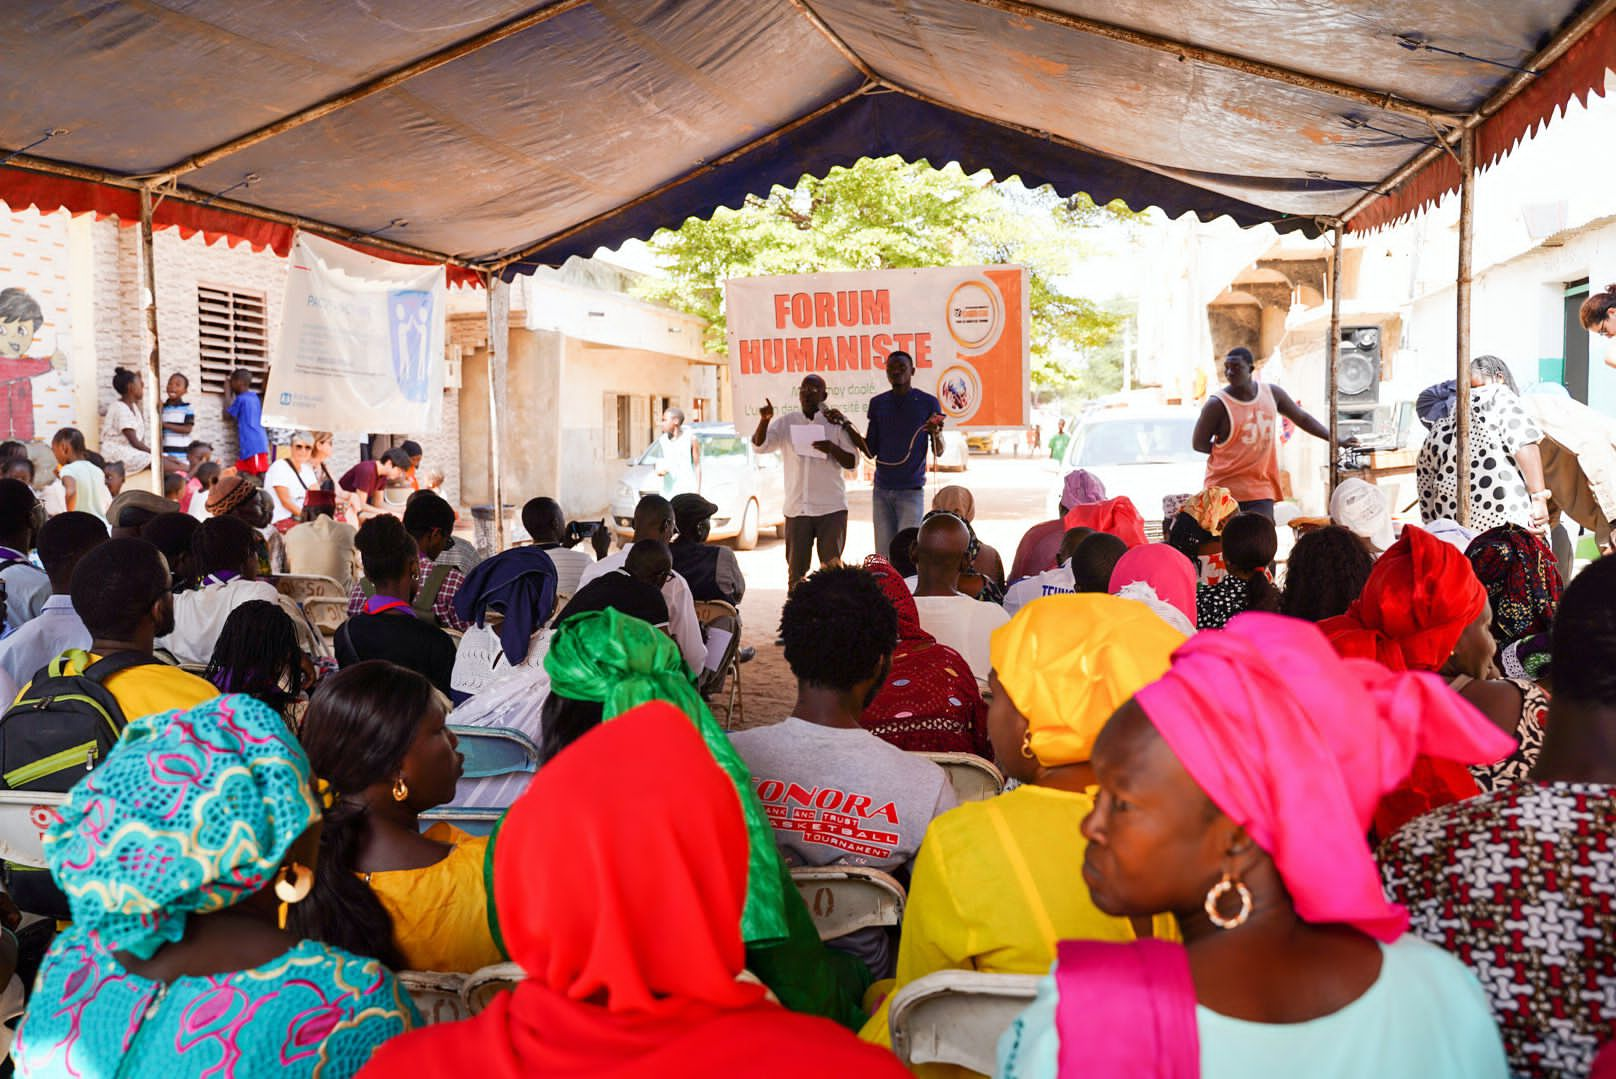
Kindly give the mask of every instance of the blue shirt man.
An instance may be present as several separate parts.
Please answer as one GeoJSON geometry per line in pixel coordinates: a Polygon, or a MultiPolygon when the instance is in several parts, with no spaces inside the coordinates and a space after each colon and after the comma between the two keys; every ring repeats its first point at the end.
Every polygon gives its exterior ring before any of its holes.
{"type": "Polygon", "coordinates": [[[896,350],[887,357],[886,371],[891,390],[873,397],[869,402],[867,433],[861,438],[839,411],[825,410],[829,421],[842,424],[860,452],[877,461],[872,496],[872,511],[877,554],[887,555],[893,537],[905,528],[918,527],[924,512],[924,491],[927,442],[935,455],[942,453],[941,432],[943,418],[937,397],[911,387],[915,366],[913,358],[906,352],[896,350]]]}

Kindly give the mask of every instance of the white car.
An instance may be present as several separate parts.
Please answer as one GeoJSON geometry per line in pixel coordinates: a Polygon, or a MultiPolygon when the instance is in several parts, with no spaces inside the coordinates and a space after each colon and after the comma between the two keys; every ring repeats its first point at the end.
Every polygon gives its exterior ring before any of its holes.
{"type": "Polygon", "coordinates": [[[1104,484],[1108,497],[1127,496],[1139,511],[1152,538],[1159,537],[1164,497],[1193,494],[1203,488],[1207,458],[1192,447],[1192,435],[1199,411],[1185,408],[1127,406],[1088,412],[1074,431],[1045,504],[1047,519],[1057,516],[1064,477],[1070,470],[1081,468],[1093,474],[1104,484]]]}
{"type": "MultiPolygon", "coordinates": [[[[701,494],[719,507],[711,520],[710,540],[733,539],[740,551],[755,548],[761,528],[771,528],[781,537],[784,522],[782,461],[779,452],[760,453],[729,423],[708,423],[688,425],[701,447],[701,494]]],[[[633,534],[633,511],[642,494],[661,492],[662,479],[654,473],[663,445],[657,439],[625,468],[615,486],[610,507],[610,525],[620,540],[633,534]]]]}

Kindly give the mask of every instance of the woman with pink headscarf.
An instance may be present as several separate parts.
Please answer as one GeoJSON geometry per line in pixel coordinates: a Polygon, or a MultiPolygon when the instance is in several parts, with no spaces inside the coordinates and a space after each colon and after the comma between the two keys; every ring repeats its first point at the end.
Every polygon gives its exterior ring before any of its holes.
{"type": "Polygon", "coordinates": [[[1197,600],[1196,592],[1197,576],[1195,568],[1183,553],[1165,543],[1155,543],[1131,548],[1117,563],[1112,573],[1109,590],[1111,594],[1143,602],[1176,629],[1188,636],[1196,632],[1197,600]]]}
{"type": "Polygon", "coordinates": [[[1095,809],[1083,823],[1085,879],[1096,907],[1111,915],[1175,914],[1184,945],[1153,940],[1124,944],[1065,941],[1035,1001],[1000,1038],[998,1075],[1037,1079],[1140,1076],[1216,1079],[1251,1075],[1503,1079],[1508,1070],[1495,1021],[1475,977],[1451,955],[1407,933],[1408,913],[1386,899],[1365,834],[1373,808],[1421,752],[1476,763],[1507,749],[1505,736],[1430,673],[1395,673],[1375,662],[1339,658],[1316,627],[1277,615],[1247,612],[1219,632],[1195,635],[1175,652],[1169,672],[1116,711],[1094,745],[1091,761],[1100,787],[1095,809]]]}
{"type": "Polygon", "coordinates": [[[1086,469],[1075,469],[1067,474],[1064,480],[1057,519],[1035,525],[1025,533],[1017,548],[1008,579],[1010,582],[1055,568],[1061,541],[1068,527],[1062,519],[1075,506],[1106,501],[1106,492],[1103,482],[1086,469]]]}

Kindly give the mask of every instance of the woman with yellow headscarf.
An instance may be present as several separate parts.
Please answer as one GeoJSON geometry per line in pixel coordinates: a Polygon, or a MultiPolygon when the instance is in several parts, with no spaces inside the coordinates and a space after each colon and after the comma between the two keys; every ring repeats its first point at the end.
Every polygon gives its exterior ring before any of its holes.
{"type": "MultiPolygon", "coordinates": [[[[1102,593],[1049,596],[1030,603],[991,637],[989,732],[999,769],[1021,785],[995,799],[965,804],[933,820],[914,862],[893,989],[939,970],[956,969],[1003,973],[1046,973],[1061,939],[1131,941],[1143,932],[1176,940],[1176,929],[1167,915],[1148,925],[1102,914],[1091,902],[1082,874],[1084,840],[1079,827],[1093,806],[1096,781],[1088,760],[1096,737],[1116,708],[1167,671],[1171,652],[1186,639],[1142,604],[1102,593]]],[[[867,1040],[887,1045],[889,995],[860,1033],[867,1040]]],[[[975,1075],[955,1066],[931,1064],[914,1068],[924,1079],[975,1075]]]]}

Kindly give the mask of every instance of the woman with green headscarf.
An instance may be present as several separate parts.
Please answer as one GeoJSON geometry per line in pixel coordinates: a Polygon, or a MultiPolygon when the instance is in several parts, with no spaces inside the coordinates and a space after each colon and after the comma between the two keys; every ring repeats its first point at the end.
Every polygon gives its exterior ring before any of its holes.
{"type": "Polygon", "coordinates": [[[287,908],[308,896],[323,806],[306,756],[279,715],[249,696],[215,698],[186,712],[164,712],[134,720],[101,765],[77,782],[44,838],[45,857],[68,899],[73,923],[55,938],[38,975],[31,1008],[20,1025],[12,1051],[19,1076],[352,1076],[380,1043],[416,1025],[418,1014],[390,972],[377,961],[296,936],[285,929],[287,908]]]}
{"type": "Polygon", "coordinates": [[[550,694],[541,716],[540,765],[591,729],[649,700],[663,700],[676,706],[694,723],[715,761],[734,783],[750,841],[747,894],[740,927],[749,952],[747,965],[790,1009],[828,1017],[855,1029],[865,1020],[859,1004],[870,975],[854,958],[825,949],[776,846],[773,831],[753,790],[749,771],[701,698],[675,641],[648,623],[610,609],[571,616],[554,633],[544,665],[550,679],[550,694]]]}

